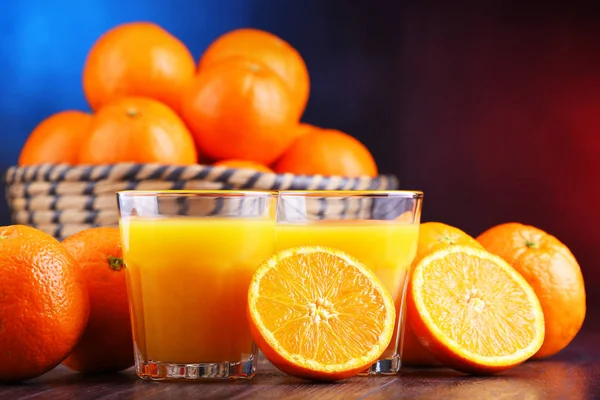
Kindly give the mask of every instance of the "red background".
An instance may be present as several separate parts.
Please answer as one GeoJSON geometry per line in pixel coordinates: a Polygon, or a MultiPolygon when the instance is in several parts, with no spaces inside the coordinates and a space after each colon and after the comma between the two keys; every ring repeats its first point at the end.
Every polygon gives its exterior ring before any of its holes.
{"type": "Polygon", "coordinates": [[[475,236],[498,222],[515,221],[535,225],[555,235],[572,249],[582,266],[589,296],[594,298],[593,288],[600,280],[600,270],[596,267],[597,251],[596,238],[600,215],[600,36],[599,12],[584,7],[568,9],[553,9],[548,6],[532,7],[490,7],[467,11],[449,6],[443,9],[414,9],[403,16],[404,58],[400,61],[403,91],[396,128],[400,177],[405,187],[418,187],[426,191],[424,220],[438,220],[459,226],[475,236]]]}

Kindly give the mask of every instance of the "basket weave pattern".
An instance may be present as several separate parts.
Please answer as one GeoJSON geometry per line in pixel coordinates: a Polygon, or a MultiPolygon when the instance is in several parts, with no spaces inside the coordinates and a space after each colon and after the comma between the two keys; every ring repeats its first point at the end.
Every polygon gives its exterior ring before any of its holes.
{"type": "Polygon", "coordinates": [[[210,190],[225,189],[264,190],[389,190],[398,188],[398,181],[394,176],[384,175],[374,178],[365,177],[355,178],[313,175],[307,176],[263,173],[250,170],[196,165],[183,167],[167,165],[123,163],[114,165],[94,166],[43,165],[9,168],[3,176],[8,204],[11,209],[13,223],[29,225],[46,232],[60,240],[83,229],[99,226],[118,226],[116,192],[122,190],[193,190],[206,189],[210,190]]]}

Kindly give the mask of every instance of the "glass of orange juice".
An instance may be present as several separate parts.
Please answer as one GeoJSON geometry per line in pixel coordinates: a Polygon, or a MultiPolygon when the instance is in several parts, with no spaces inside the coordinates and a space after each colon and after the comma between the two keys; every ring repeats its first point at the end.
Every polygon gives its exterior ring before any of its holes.
{"type": "Polygon", "coordinates": [[[277,196],[275,192],[256,191],[124,191],[118,193],[121,232],[133,331],[136,371],[140,378],[156,380],[186,380],[252,378],[256,369],[257,348],[254,343],[246,319],[247,292],[251,278],[256,268],[273,253],[277,196]]]}
{"type": "Polygon", "coordinates": [[[388,347],[380,359],[366,371],[362,375],[395,374],[400,370],[405,307],[404,302],[408,275],[413,260],[416,254],[423,193],[415,191],[281,191],[279,194],[275,243],[276,250],[305,245],[319,245],[339,249],[353,256],[373,270],[391,294],[395,302],[397,314],[395,333],[388,347]]]}

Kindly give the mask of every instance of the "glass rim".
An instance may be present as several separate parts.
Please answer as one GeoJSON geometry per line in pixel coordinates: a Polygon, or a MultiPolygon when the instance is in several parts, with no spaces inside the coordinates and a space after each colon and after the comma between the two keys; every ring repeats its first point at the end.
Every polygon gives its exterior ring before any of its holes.
{"type": "Polygon", "coordinates": [[[423,198],[424,193],[422,191],[412,190],[281,190],[277,192],[280,197],[292,197],[389,197],[408,198],[419,199],[423,198]]]}
{"type": "Polygon", "coordinates": [[[187,196],[210,197],[277,197],[278,193],[276,191],[266,190],[229,190],[225,189],[189,190],[184,189],[178,190],[172,190],[167,189],[163,190],[125,190],[117,191],[117,196],[132,197],[166,197],[187,196]]]}

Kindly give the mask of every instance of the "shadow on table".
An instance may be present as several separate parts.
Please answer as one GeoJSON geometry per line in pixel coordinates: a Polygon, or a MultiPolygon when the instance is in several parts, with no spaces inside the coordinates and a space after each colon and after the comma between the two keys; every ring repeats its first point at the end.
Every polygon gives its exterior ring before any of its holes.
{"type": "Polygon", "coordinates": [[[584,358],[572,359],[565,354],[566,359],[559,357],[548,360],[529,362],[500,374],[489,376],[471,376],[445,368],[404,368],[399,376],[376,377],[357,377],[329,384],[307,381],[281,374],[274,367],[264,368],[252,381],[221,382],[157,382],[141,381],[131,370],[115,374],[87,375],[72,372],[62,367],[40,377],[23,383],[8,385],[0,385],[0,398],[20,398],[24,397],[49,398],[55,400],[66,398],[97,398],[106,396],[117,399],[168,399],[203,398],[220,399],[239,398],[258,399],[269,398],[302,399],[307,398],[330,399],[354,399],[358,398],[377,399],[401,398],[486,399],[509,398],[532,399],[566,399],[581,400],[594,397],[600,390],[600,381],[596,382],[600,367],[596,362],[584,358]]]}
{"type": "Polygon", "coordinates": [[[130,384],[138,379],[136,375],[130,370],[114,373],[90,374],[75,372],[61,366],[52,371],[37,378],[28,381],[13,383],[12,386],[20,386],[24,387],[45,385],[50,386],[62,385],[95,384],[130,384]]]}
{"type": "Polygon", "coordinates": [[[34,397],[42,399],[46,398],[53,399],[75,398],[81,396],[85,397],[93,393],[113,391],[117,392],[125,388],[133,386],[136,379],[135,375],[128,371],[120,373],[102,374],[84,374],[73,372],[62,366],[60,366],[52,371],[37,378],[26,381],[0,385],[0,399],[12,399],[34,397]]]}
{"type": "MultiPolygon", "coordinates": [[[[429,388],[426,392],[428,397],[450,399],[484,399],[513,398],[537,400],[553,398],[579,400],[590,398],[598,389],[594,377],[599,373],[584,363],[577,363],[558,361],[531,361],[515,368],[492,376],[472,376],[444,368],[417,368],[405,369],[399,376],[404,393],[417,392],[424,396],[423,387],[429,388]]],[[[373,399],[384,398],[391,395],[396,386],[384,389],[376,394],[373,399]]]]}

